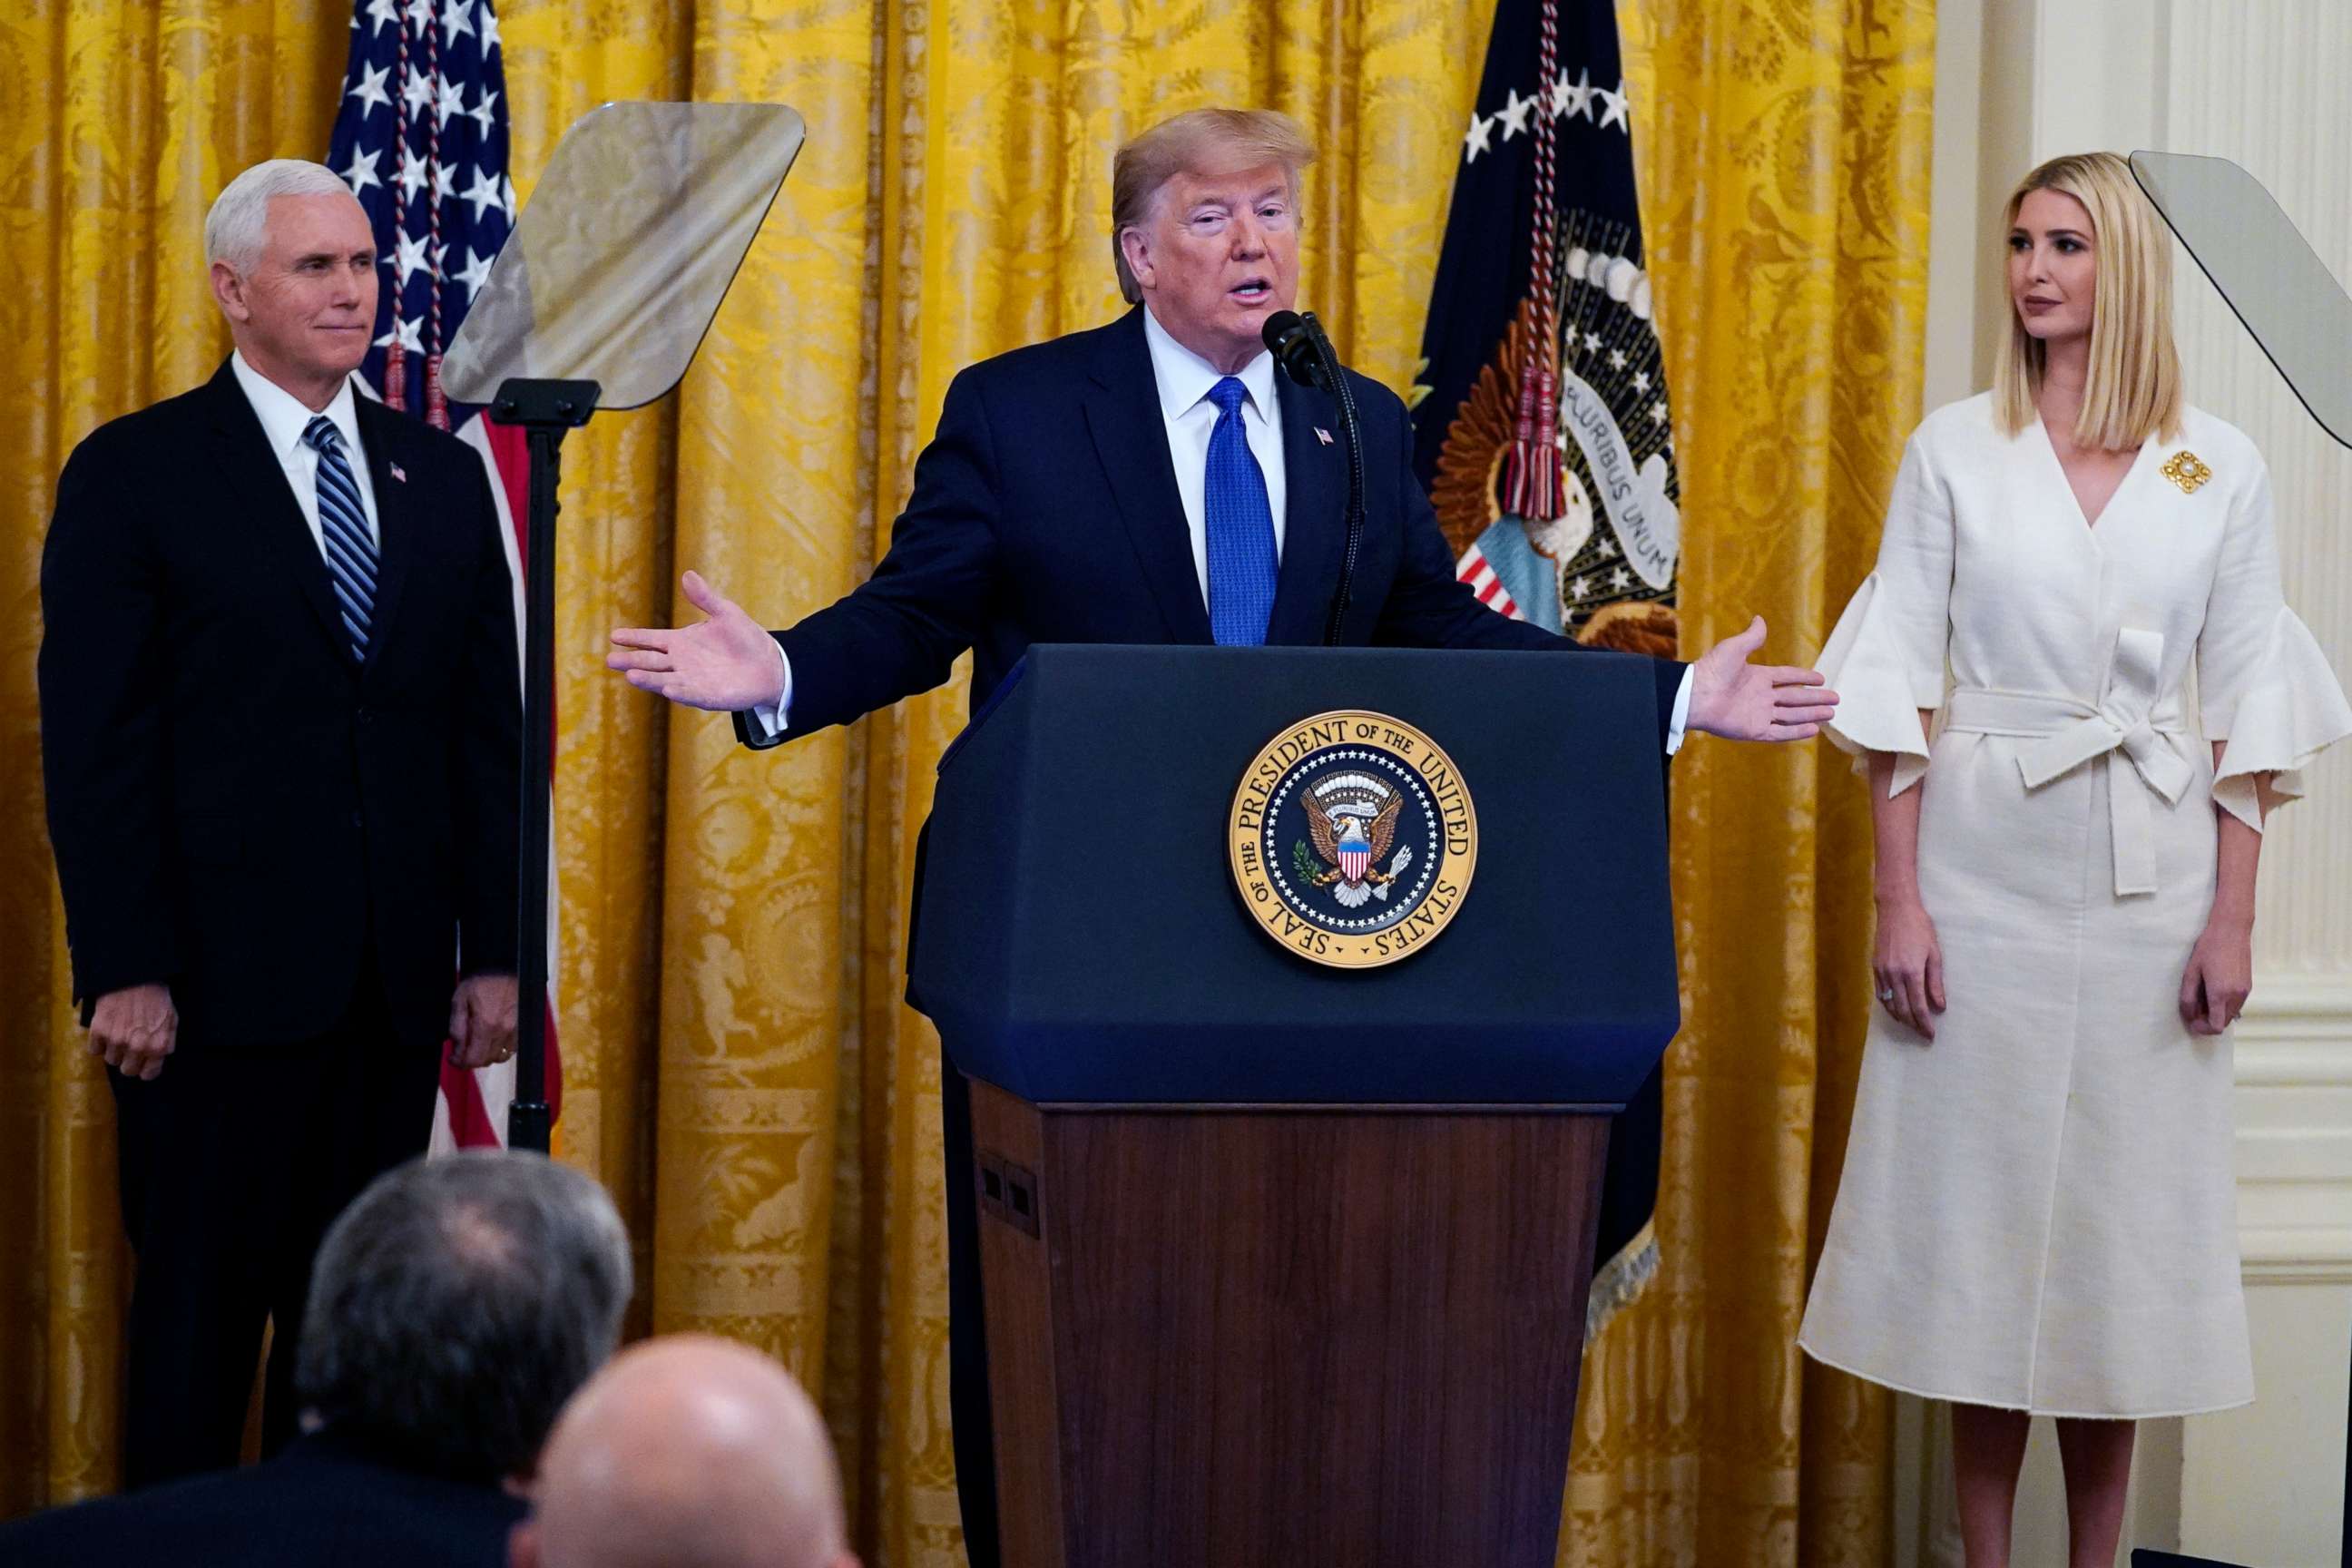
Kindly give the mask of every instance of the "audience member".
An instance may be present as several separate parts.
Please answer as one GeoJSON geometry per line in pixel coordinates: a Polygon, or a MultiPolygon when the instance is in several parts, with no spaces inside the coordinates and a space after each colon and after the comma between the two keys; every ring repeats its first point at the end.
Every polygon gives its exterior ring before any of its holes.
{"type": "Polygon", "coordinates": [[[824,1427],[809,1397],[777,1363],[739,1343],[684,1334],[634,1347],[589,1382],[563,1413],[548,1442],[535,1490],[536,1515],[512,1533],[510,1568],[857,1568],[847,1547],[838,1471],[824,1427]]]}
{"type": "Polygon", "coordinates": [[[428,1568],[503,1564],[509,1531],[526,1514],[520,1493],[558,1411],[614,1349],[632,1279],[626,1237],[612,1204],[593,1180],[540,1156],[488,1152],[405,1163],[375,1179],[329,1228],[314,1265],[295,1375],[304,1434],[270,1461],[55,1510],[0,1527],[0,1561],[15,1568],[202,1563],[235,1568],[428,1568]]]}

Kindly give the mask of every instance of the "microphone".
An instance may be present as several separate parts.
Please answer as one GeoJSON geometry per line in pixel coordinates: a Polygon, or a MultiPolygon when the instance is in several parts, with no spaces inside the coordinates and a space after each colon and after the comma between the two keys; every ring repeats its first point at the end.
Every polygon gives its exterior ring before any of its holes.
{"type": "Polygon", "coordinates": [[[1282,310],[1269,315],[1261,331],[1264,342],[1283,371],[1297,384],[1329,395],[1336,403],[1348,470],[1345,541],[1337,586],[1327,616],[1324,646],[1339,646],[1352,595],[1352,585],[1365,527],[1364,469],[1357,405],[1336,352],[1314,314],[1282,310]]]}
{"type": "Polygon", "coordinates": [[[1311,315],[1303,317],[1296,311],[1283,310],[1271,314],[1263,325],[1263,340],[1284,372],[1297,384],[1319,390],[1330,391],[1324,381],[1322,365],[1315,343],[1317,330],[1311,315]]]}

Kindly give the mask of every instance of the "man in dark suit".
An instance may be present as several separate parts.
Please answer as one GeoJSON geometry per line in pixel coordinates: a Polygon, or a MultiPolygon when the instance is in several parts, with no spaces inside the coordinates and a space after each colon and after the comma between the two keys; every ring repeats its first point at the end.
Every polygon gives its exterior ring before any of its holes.
{"type": "Polygon", "coordinates": [[[462,444],[353,394],[375,316],[378,265],[367,216],[336,175],[320,165],[278,161],[247,171],[222,194],[205,225],[213,289],[237,347],[206,385],[96,429],[67,462],[43,558],[39,693],[48,822],[66,910],[75,990],[118,1104],[122,1211],[138,1267],[131,1307],[126,1470],[133,1487],[236,1462],[265,1319],[276,1321],[265,1399],[265,1444],[274,1449],[293,1431],[289,1388],[310,1258],[328,1222],[372,1177],[426,1145],[445,1032],[463,1066],[510,1053],[515,1011],[520,707],[511,583],[482,465],[462,444]]]}
{"type": "Polygon", "coordinates": [[[509,1533],[526,1513],[519,1494],[563,1404],[613,1353],[632,1286],[627,1237],[609,1199],[590,1178],[537,1155],[483,1152],[407,1163],[375,1181],[332,1226],[320,1247],[296,1375],[308,1430],[278,1457],[256,1467],[183,1480],[0,1525],[0,1561],[15,1568],[137,1568],[143,1564],[219,1564],[243,1568],[500,1568],[509,1533]]]}
{"type": "MultiPolygon", "coordinates": [[[[957,655],[971,648],[975,710],[1034,642],[1320,644],[1344,554],[1347,465],[1334,399],[1279,375],[1262,340],[1266,318],[1291,306],[1297,287],[1298,175],[1314,153],[1286,117],[1213,109],[1163,121],[1121,149],[1115,166],[1111,240],[1129,314],[1109,325],[1013,352],[965,369],[952,384],[884,561],[856,593],[772,637],[693,572],[684,591],[709,618],[683,630],[618,629],[607,663],[636,686],[689,706],[731,711],[746,743],[769,746],[857,716],[944,681],[957,655]]],[[[1454,559],[1412,469],[1409,415],[1393,393],[1349,372],[1363,433],[1367,523],[1339,641],[1348,645],[1573,650],[1578,644],[1487,611],[1455,577],[1454,559]]],[[[994,1563],[994,1498],[970,1166],[969,1110],[961,1078],[943,1073],[953,1329],[951,1380],[959,1486],[975,1567],[994,1563]]],[[[1811,670],[1748,665],[1765,636],[1760,619],[1690,666],[1657,661],[1660,742],[1673,752],[1686,727],[1744,740],[1800,740],[1814,735],[1836,702],[1811,670]]]]}

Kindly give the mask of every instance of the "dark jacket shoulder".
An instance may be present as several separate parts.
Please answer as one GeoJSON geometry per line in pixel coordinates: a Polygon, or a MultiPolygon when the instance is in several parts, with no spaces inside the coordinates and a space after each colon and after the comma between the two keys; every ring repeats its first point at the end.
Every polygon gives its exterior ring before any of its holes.
{"type": "MultiPolygon", "coordinates": [[[[183,440],[233,419],[256,417],[227,359],[224,359],[212,377],[182,393],[100,424],[77,444],[72,459],[81,461],[135,459],[153,452],[159,443],[183,440]]],[[[452,471],[472,473],[480,464],[463,440],[420,419],[389,410],[355,386],[355,409],[363,440],[398,454],[404,462],[415,461],[430,466],[462,465],[452,471]]]]}
{"type": "Polygon", "coordinates": [[[1081,330],[999,353],[968,366],[956,377],[972,389],[991,395],[1013,394],[1043,385],[1059,385],[1088,377],[1106,356],[1118,354],[1125,346],[1121,334],[1132,334],[1139,349],[1142,336],[1139,306],[1137,313],[1095,328],[1081,330]]]}
{"type": "MultiPolygon", "coordinates": [[[[1110,322],[1016,348],[975,363],[954,379],[992,405],[1098,382],[1116,385],[1123,375],[1150,374],[1150,353],[1143,324],[1144,307],[1136,306],[1110,322]]],[[[1349,368],[1345,374],[1369,434],[1384,440],[1402,426],[1405,417],[1403,403],[1392,390],[1349,368]]]]}
{"type": "Polygon", "coordinates": [[[15,1568],[133,1568],[142,1564],[232,1563],[240,1568],[294,1568],[325,1563],[342,1568],[502,1568],[508,1533],[526,1514],[525,1504],[496,1486],[474,1485],[396,1468],[328,1436],[313,1436],[258,1466],[202,1476],[136,1492],[60,1508],[0,1526],[0,1561],[15,1568]]]}
{"type": "MultiPolygon", "coordinates": [[[[82,437],[68,458],[73,463],[134,461],[152,453],[159,442],[183,440],[192,432],[210,426],[215,420],[218,390],[214,382],[205,382],[175,395],[103,422],[82,437]]],[[[232,394],[236,393],[233,380],[228,384],[232,394]]],[[[228,374],[225,361],[222,374],[228,374]]]]}

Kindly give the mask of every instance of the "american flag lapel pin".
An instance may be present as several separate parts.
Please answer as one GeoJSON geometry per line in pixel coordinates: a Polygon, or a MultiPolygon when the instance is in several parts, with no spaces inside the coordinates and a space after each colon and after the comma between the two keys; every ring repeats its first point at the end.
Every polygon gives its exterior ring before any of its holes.
{"type": "Polygon", "coordinates": [[[1333,437],[1328,430],[1319,426],[1316,426],[1314,432],[1319,442],[1324,446],[1328,447],[1333,444],[1333,437]]]}
{"type": "Polygon", "coordinates": [[[404,483],[406,479],[405,472],[398,463],[392,461],[389,465],[389,470],[392,476],[395,480],[404,483]]]}

